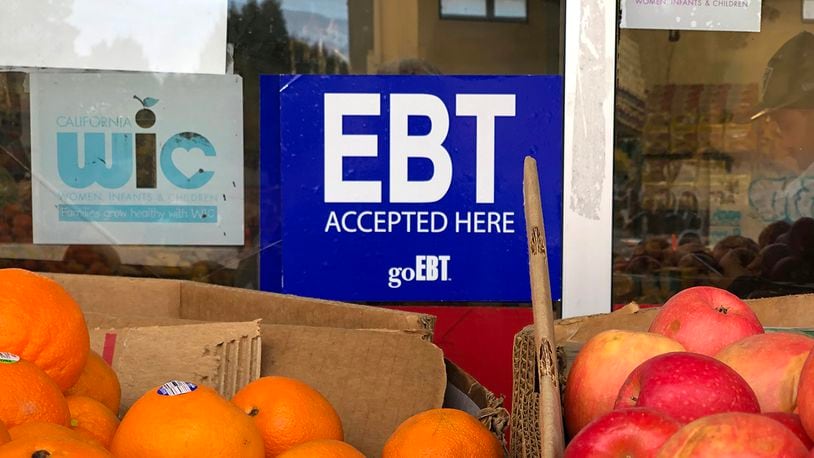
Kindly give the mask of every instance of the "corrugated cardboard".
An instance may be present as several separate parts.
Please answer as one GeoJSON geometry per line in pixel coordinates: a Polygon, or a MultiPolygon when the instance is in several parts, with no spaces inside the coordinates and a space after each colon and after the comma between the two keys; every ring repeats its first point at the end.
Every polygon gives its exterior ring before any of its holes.
{"type": "MultiPolygon", "coordinates": [[[[534,344],[534,327],[528,326],[515,336],[513,355],[514,377],[511,428],[511,457],[533,457],[544,456],[534,446],[540,439],[541,430],[538,418],[538,406],[539,392],[534,344]]],[[[559,320],[554,323],[557,346],[558,365],[565,375],[582,345],[593,336],[606,330],[615,329],[638,331],[646,331],[659,309],[641,309],[634,302],[612,313],[559,320]]],[[[779,328],[811,328],[814,324],[811,314],[811,308],[814,303],[814,295],[796,295],[790,296],[750,300],[746,301],[757,315],[764,327],[779,328]]],[[[561,417],[546,416],[545,422],[563,422],[561,417]]],[[[567,376],[560,377],[564,387],[567,376]]]]}
{"type": "Polygon", "coordinates": [[[441,350],[432,344],[405,333],[375,330],[357,330],[286,325],[261,325],[263,348],[262,375],[282,375],[300,379],[314,387],[330,400],[343,420],[347,440],[368,456],[378,456],[387,438],[402,421],[416,413],[442,405],[446,386],[445,367],[441,350]]]}
{"type": "Polygon", "coordinates": [[[539,406],[538,370],[536,362],[536,356],[533,326],[528,326],[515,335],[513,350],[513,383],[510,450],[510,457],[542,457],[540,448],[541,438],[538,415],[540,411],[539,406]]]}
{"type": "Polygon", "coordinates": [[[504,446],[504,450],[508,453],[508,445],[505,440],[505,431],[509,424],[510,414],[503,406],[504,398],[496,395],[482,385],[470,375],[449,360],[445,360],[447,377],[447,386],[443,406],[449,408],[454,408],[465,411],[479,419],[488,429],[494,433],[504,446]]]}
{"type": "Polygon", "coordinates": [[[178,318],[206,321],[250,321],[261,318],[265,324],[292,324],[306,326],[358,329],[388,329],[431,337],[435,322],[435,316],[322,300],[203,284],[187,281],[62,274],[45,274],[62,284],[82,306],[85,311],[113,315],[120,314],[178,318]]]}
{"type": "Polygon", "coordinates": [[[145,392],[170,380],[183,380],[214,387],[224,397],[231,398],[239,388],[260,377],[260,331],[258,322],[189,324],[136,327],[126,326],[127,320],[117,320],[120,326],[90,329],[91,348],[109,358],[118,375],[122,388],[122,413],[145,392]]]}
{"type": "MultiPolygon", "coordinates": [[[[415,413],[447,404],[473,411],[501,437],[508,417],[496,402],[497,398],[464,373],[445,363],[442,351],[430,342],[434,318],[427,315],[178,281],[65,275],[51,275],[76,298],[85,311],[89,326],[96,328],[94,349],[112,325],[120,332],[117,340],[123,339],[122,329],[127,329],[127,338],[136,335],[158,341],[160,331],[179,332],[168,337],[170,342],[185,342],[193,334],[224,321],[249,322],[226,324],[219,332],[227,332],[230,326],[258,325],[252,320],[261,320],[259,327],[262,345],[261,375],[284,375],[299,378],[322,392],[338,410],[349,442],[370,457],[379,457],[385,441],[400,423],[415,413]],[[457,397],[462,392],[468,400],[457,397]]],[[[152,365],[142,359],[128,359],[120,364],[142,370],[152,365]]],[[[191,347],[202,348],[200,343],[191,343],[191,347]]],[[[164,345],[160,350],[165,352],[172,346],[164,345]]]]}
{"type": "Polygon", "coordinates": [[[548,418],[561,418],[560,389],[560,382],[555,351],[553,320],[553,307],[550,288],[546,241],[537,165],[535,160],[529,156],[524,160],[524,210],[526,222],[526,234],[528,249],[531,295],[534,320],[534,352],[537,370],[538,413],[541,432],[539,444],[539,454],[556,458],[561,457],[564,446],[564,436],[562,423],[544,421],[548,418]]]}
{"type": "Polygon", "coordinates": [[[352,329],[384,329],[416,334],[429,339],[432,335],[436,320],[434,316],[339,302],[306,298],[296,296],[237,289],[191,282],[182,284],[183,301],[180,315],[186,318],[210,321],[243,321],[262,317],[264,324],[289,324],[303,326],[328,327],[352,329]],[[205,305],[208,300],[217,300],[221,307],[213,308],[205,305]]]}

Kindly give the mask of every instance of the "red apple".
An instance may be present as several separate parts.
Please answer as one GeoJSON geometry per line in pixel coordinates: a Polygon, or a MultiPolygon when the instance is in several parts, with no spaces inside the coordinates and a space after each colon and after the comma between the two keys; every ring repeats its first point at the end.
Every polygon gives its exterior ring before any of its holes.
{"type": "Polygon", "coordinates": [[[704,416],[726,412],[760,413],[759,403],[756,396],[745,380],[732,369],[714,358],[699,354],[686,352],[677,352],[657,356],[643,363],[632,372],[621,388],[615,406],[617,408],[639,406],[657,409],[682,423],[687,423],[704,416]]]}
{"type": "Polygon", "coordinates": [[[804,364],[800,374],[797,395],[797,409],[802,423],[809,437],[814,437],[814,350],[808,356],[804,364]]]}
{"type": "Polygon", "coordinates": [[[704,286],[700,286],[684,290],[676,294],[665,303],[654,319],[649,330],[672,338],[682,344],[687,351],[713,356],[725,347],[743,338],[764,332],[762,325],[752,310],[736,296],[722,289],[704,286]]]}
{"type": "Polygon", "coordinates": [[[703,417],[684,426],[663,445],[658,454],[657,458],[710,458],[800,458],[808,456],[808,451],[801,441],[787,428],[775,420],[756,414],[732,412],[703,417]]]}
{"type": "Polygon", "coordinates": [[[798,415],[797,414],[782,412],[771,412],[762,414],[765,416],[771,418],[781,423],[794,433],[803,443],[807,449],[811,450],[814,446],[814,441],[811,440],[806,432],[798,415]]]}
{"type": "Polygon", "coordinates": [[[630,408],[612,411],[596,419],[580,431],[571,441],[565,451],[564,458],[575,458],[592,457],[601,458],[622,457],[637,458],[654,457],[661,446],[680,428],[681,424],[661,412],[646,408],[630,408]]]}
{"type": "Polygon", "coordinates": [[[587,341],[575,359],[568,375],[564,396],[564,408],[567,432],[573,438],[582,428],[596,418],[612,410],[620,387],[633,369],[643,362],[657,355],[670,352],[683,351],[683,347],[672,339],[653,333],[612,330],[599,333],[587,341]]]}
{"type": "Polygon", "coordinates": [[[757,396],[762,412],[793,412],[797,404],[797,385],[803,364],[814,346],[814,339],[800,334],[786,333],[767,333],[750,336],[730,345],[717,354],[716,358],[732,368],[746,380],[757,396]]]}

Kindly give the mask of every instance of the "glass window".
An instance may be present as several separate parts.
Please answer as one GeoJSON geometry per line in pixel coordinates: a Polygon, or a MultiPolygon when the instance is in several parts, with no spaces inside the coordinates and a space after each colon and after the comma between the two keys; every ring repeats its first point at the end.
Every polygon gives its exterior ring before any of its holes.
{"type": "Polygon", "coordinates": [[[760,33],[636,30],[620,30],[618,45],[614,185],[614,304],[630,301],[658,304],[680,289],[696,285],[715,285],[747,298],[814,290],[814,173],[814,25],[803,19],[802,2],[795,0],[763,0],[760,33]]]}
{"type": "Polygon", "coordinates": [[[523,21],[527,19],[527,0],[441,0],[441,17],[446,18],[463,18],[493,20],[519,20],[523,21]]]}
{"type": "Polygon", "coordinates": [[[259,74],[314,73],[323,74],[432,73],[457,74],[557,74],[562,69],[560,0],[444,0],[229,0],[227,30],[228,68],[243,78],[245,193],[245,245],[237,247],[117,246],[45,246],[32,244],[30,105],[25,71],[0,72],[0,257],[0,267],[21,267],[40,271],[121,275],[185,279],[252,288],[257,287],[257,253],[267,247],[259,246],[259,74]],[[442,20],[438,11],[456,15],[487,15],[527,19],[523,22],[501,23],[442,20]]]}
{"type": "Polygon", "coordinates": [[[487,0],[441,0],[441,12],[442,16],[447,17],[453,16],[466,17],[487,18],[487,0]]]}
{"type": "Polygon", "coordinates": [[[526,0],[495,0],[494,7],[494,16],[497,18],[508,18],[524,20],[526,19],[526,0]]]}

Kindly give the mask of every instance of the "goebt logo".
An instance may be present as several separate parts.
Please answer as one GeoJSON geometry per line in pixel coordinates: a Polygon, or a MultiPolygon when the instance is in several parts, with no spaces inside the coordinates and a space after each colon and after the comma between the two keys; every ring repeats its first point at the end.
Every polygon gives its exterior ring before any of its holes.
{"type": "MultiPolygon", "coordinates": [[[[110,132],[111,156],[107,157],[108,134],[101,132],[86,132],[82,134],[84,145],[84,158],[80,165],[79,148],[79,132],[57,132],[57,155],[59,176],[64,183],[73,188],[86,188],[95,184],[108,189],[122,188],[129,182],[135,172],[137,189],[157,188],[157,173],[159,169],[168,182],[181,189],[199,189],[212,179],[214,172],[200,168],[189,176],[179,169],[173,157],[174,152],[180,149],[188,151],[200,150],[205,157],[216,157],[216,150],[210,141],[202,135],[194,132],[183,132],[173,135],[166,140],[158,152],[156,134],[147,130],[155,126],[157,118],[151,108],[160,101],[152,97],[141,98],[134,96],[141,104],[141,108],[135,113],[135,123],[141,130],[137,132],[110,132]]],[[[58,121],[58,125],[67,127],[110,128],[133,128],[132,124],[127,117],[113,118],[92,118],[63,122],[58,121]]]]}

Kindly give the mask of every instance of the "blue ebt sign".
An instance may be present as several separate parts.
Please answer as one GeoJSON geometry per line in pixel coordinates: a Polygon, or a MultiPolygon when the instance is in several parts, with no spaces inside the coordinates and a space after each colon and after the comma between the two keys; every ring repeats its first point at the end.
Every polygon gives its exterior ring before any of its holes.
{"type": "Polygon", "coordinates": [[[261,78],[261,184],[262,188],[261,245],[271,246],[282,239],[281,250],[269,249],[261,253],[261,287],[306,296],[353,301],[528,301],[530,297],[522,188],[524,156],[534,155],[538,160],[551,264],[551,281],[555,300],[561,296],[562,207],[562,80],[553,76],[266,76],[261,78]]]}

